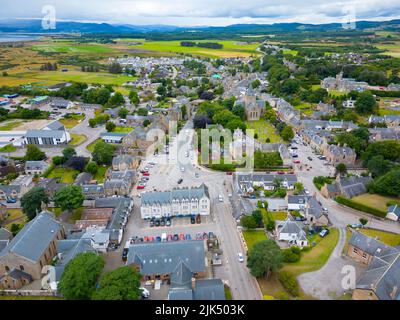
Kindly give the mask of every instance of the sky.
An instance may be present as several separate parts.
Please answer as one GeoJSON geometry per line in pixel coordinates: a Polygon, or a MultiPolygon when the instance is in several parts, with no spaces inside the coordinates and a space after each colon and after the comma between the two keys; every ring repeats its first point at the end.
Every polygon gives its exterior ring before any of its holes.
{"type": "Polygon", "coordinates": [[[0,18],[43,18],[42,8],[46,5],[54,6],[57,20],[93,22],[104,22],[116,24],[148,25],[155,24],[183,26],[222,26],[240,23],[254,23],[267,24],[283,22],[320,23],[339,22],[348,21],[349,17],[356,20],[387,20],[400,18],[400,0],[351,0],[347,1],[327,0],[66,0],[0,0],[1,7],[8,9],[0,11],[0,18]]]}

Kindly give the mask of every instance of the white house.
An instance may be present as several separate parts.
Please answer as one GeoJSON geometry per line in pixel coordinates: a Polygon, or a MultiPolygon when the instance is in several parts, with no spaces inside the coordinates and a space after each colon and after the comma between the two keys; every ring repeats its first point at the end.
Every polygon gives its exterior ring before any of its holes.
{"type": "Polygon", "coordinates": [[[26,174],[30,175],[34,175],[36,174],[40,175],[44,173],[46,171],[49,166],[49,164],[44,161],[26,161],[25,166],[25,170],[26,174]]]}
{"type": "Polygon", "coordinates": [[[142,194],[141,201],[141,215],[142,219],[158,218],[165,217],[178,217],[200,215],[210,215],[210,200],[208,188],[204,183],[200,187],[196,188],[174,189],[170,191],[160,192],[147,192],[142,194]]]}
{"type": "Polygon", "coordinates": [[[387,218],[394,221],[399,221],[400,217],[400,206],[397,205],[397,204],[388,207],[387,212],[386,218],[387,218]]]}
{"type": "Polygon", "coordinates": [[[110,243],[110,232],[107,230],[95,228],[87,228],[85,234],[81,237],[88,240],[89,238],[92,248],[98,252],[101,252],[106,253],[110,243]]]}
{"type": "Polygon", "coordinates": [[[105,142],[110,143],[122,143],[123,138],[128,135],[125,133],[119,133],[105,132],[100,134],[101,139],[105,142]]]}
{"type": "Polygon", "coordinates": [[[298,195],[289,195],[288,198],[288,210],[291,211],[296,211],[305,210],[307,205],[307,198],[306,196],[298,195]]]}
{"type": "Polygon", "coordinates": [[[343,102],[343,107],[345,108],[349,108],[354,109],[355,107],[355,100],[349,99],[343,102]]]}
{"type": "Polygon", "coordinates": [[[292,245],[296,245],[300,247],[308,246],[308,242],[305,231],[301,227],[300,223],[287,219],[286,221],[282,222],[283,221],[277,222],[277,226],[276,231],[278,241],[288,241],[292,245]]]}

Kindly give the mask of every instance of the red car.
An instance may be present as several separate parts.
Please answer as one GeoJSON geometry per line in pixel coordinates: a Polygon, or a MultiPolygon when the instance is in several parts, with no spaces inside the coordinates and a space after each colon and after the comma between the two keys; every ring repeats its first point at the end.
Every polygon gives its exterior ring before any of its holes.
{"type": "Polygon", "coordinates": [[[170,233],[167,237],[167,241],[172,241],[173,237],[170,233]]]}
{"type": "Polygon", "coordinates": [[[282,171],[281,171],[276,172],[280,175],[282,175],[286,173],[282,171]]]}
{"type": "Polygon", "coordinates": [[[150,176],[150,173],[146,172],[145,173],[144,171],[143,176],[150,176]]]}
{"type": "Polygon", "coordinates": [[[299,164],[300,162],[300,160],[299,160],[292,161],[296,164],[299,164]]]}
{"type": "Polygon", "coordinates": [[[225,173],[228,175],[232,175],[234,173],[230,172],[225,173]]]}
{"type": "Polygon", "coordinates": [[[144,189],[144,186],[143,185],[139,185],[138,184],[137,189],[144,189]]]}
{"type": "Polygon", "coordinates": [[[148,241],[151,242],[155,241],[154,240],[154,238],[155,237],[152,236],[148,237],[148,241]]]}
{"type": "Polygon", "coordinates": [[[184,234],[180,234],[179,237],[180,240],[185,240],[185,235],[184,234]]]}
{"type": "Polygon", "coordinates": [[[148,242],[149,241],[149,237],[145,236],[143,239],[144,242],[148,242]]]}

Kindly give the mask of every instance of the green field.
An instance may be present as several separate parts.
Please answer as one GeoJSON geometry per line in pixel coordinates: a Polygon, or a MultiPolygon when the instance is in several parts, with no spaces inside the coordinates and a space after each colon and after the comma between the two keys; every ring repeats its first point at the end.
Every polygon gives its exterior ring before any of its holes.
{"type": "Polygon", "coordinates": [[[76,146],[82,144],[85,140],[86,142],[87,137],[84,135],[71,133],[71,139],[72,139],[69,144],[73,146],[76,146]]]}
{"type": "Polygon", "coordinates": [[[266,240],[268,240],[268,239],[264,230],[244,230],[243,233],[244,238],[246,242],[249,251],[253,247],[255,243],[266,240]]]}
{"type": "Polygon", "coordinates": [[[9,122],[0,126],[0,131],[10,131],[21,125],[24,122],[22,121],[13,121],[9,122]]]}
{"type": "Polygon", "coordinates": [[[400,200],[399,198],[389,197],[382,196],[377,194],[372,194],[366,193],[361,195],[360,195],[351,199],[354,202],[361,204],[366,205],[373,208],[386,212],[387,208],[387,203],[390,201],[394,201],[400,204],[400,200]]]}
{"type": "Polygon", "coordinates": [[[113,132],[118,133],[128,133],[134,130],[133,129],[132,127],[123,127],[117,126],[113,131],[113,132]]]}
{"type": "Polygon", "coordinates": [[[289,54],[295,56],[299,53],[298,52],[297,50],[283,49],[282,52],[284,54],[289,54]]]}
{"type": "Polygon", "coordinates": [[[11,144],[7,144],[9,145],[5,145],[4,147],[0,148],[0,153],[11,153],[16,151],[18,149],[11,144]]]}
{"type": "Polygon", "coordinates": [[[81,44],[74,42],[70,42],[64,41],[62,42],[52,42],[34,45],[31,48],[32,50],[37,51],[52,53],[61,53],[82,54],[107,54],[115,52],[113,49],[104,45],[94,44],[81,44]]]}
{"type": "Polygon", "coordinates": [[[85,117],[85,115],[80,115],[74,114],[76,115],[72,115],[68,118],[63,118],[59,120],[58,121],[63,124],[66,128],[70,129],[74,127],[82,121],[85,117]]]}
{"type": "Polygon", "coordinates": [[[74,182],[76,177],[79,173],[78,171],[72,169],[66,168],[64,168],[60,167],[62,168],[55,168],[52,170],[48,176],[48,178],[60,178],[60,183],[66,183],[70,184],[74,182]]]}
{"type": "Polygon", "coordinates": [[[241,44],[234,41],[204,40],[195,42],[216,42],[223,45],[223,49],[214,49],[195,47],[185,47],[180,45],[180,41],[147,41],[142,44],[129,46],[129,48],[135,48],[144,51],[149,51],[171,53],[182,53],[191,54],[214,58],[248,57],[252,55],[258,54],[256,50],[259,44],[241,44]]]}
{"type": "Polygon", "coordinates": [[[270,140],[270,143],[276,143],[281,141],[281,140],[280,136],[276,133],[276,130],[274,126],[270,123],[264,120],[260,120],[256,121],[247,121],[246,123],[247,129],[253,129],[258,136],[257,140],[263,143],[265,143],[267,138],[271,139],[270,140]]]}
{"type": "Polygon", "coordinates": [[[400,58],[400,42],[395,42],[397,43],[389,44],[380,44],[376,46],[379,49],[386,50],[385,54],[390,55],[394,57],[400,58]]]}

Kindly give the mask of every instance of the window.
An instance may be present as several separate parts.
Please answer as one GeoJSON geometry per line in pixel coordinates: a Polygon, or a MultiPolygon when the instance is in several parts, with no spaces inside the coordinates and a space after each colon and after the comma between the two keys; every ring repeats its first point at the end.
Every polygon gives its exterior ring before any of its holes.
{"type": "Polygon", "coordinates": [[[7,266],[5,266],[6,273],[7,272],[11,271],[9,270],[11,269],[7,266]]]}
{"type": "Polygon", "coordinates": [[[367,258],[367,254],[365,253],[364,252],[362,256],[365,260],[367,258]]]}
{"type": "Polygon", "coordinates": [[[355,247],[353,250],[354,253],[358,253],[358,251],[355,247]]]}
{"type": "Polygon", "coordinates": [[[23,271],[24,271],[24,266],[22,265],[20,265],[20,270],[23,271]]]}

